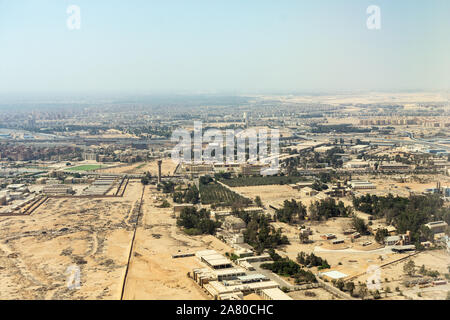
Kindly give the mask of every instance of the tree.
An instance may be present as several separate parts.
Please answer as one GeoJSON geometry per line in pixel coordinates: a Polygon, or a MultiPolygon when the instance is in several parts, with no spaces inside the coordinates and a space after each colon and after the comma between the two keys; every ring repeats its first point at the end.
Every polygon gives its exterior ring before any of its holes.
{"type": "Polygon", "coordinates": [[[308,242],[309,240],[309,238],[308,234],[301,232],[299,236],[300,242],[303,244],[308,242]]]}
{"type": "Polygon", "coordinates": [[[256,206],[261,207],[263,207],[263,204],[261,199],[260,196],[256,196],[255,201],[256,206]]]}
{"type": "Polygon", "coordinates": [[[385,239],[389,234],[387,230],[388,229],[380,228],[382,229],[378,229],[375,236],[375,239],[377,243],[384,244],[384,241],[385,239]]]}
{"type": "Polygon", "coordinates": [[[345,284],[343,280],[341,279],[340,279],[336,282],[336,286],[339,290],[343,291],[345,284]]]}
{"type": "Polygon", "coordinates": [[[353,294],[354,288],[355,290],[355,286],[354,282],[348,281],[350,282],[346,282],[345,285],[345,291],[347,291],[351,293],[349,294],[353,294]]]}
{"type": "Polygon", "coordinates": [[[352,225],[354,229],[362,235],[365,235],[369,233],[368,231],[368,227],[364,220],[354,215],[352,221],[352,225]]]}
{"type": "Polygon", "coordinates": [[[362,299],[363,299],[368,295],[368,291],[366,286],[365,285],[361,285],[361,287],[360,285],[358,289],[357,296],[358,296],[362,299]]]}
{"type": "Polygon", "coordinates": [[[409,260],[404,266],[403,269],[404,273],[409,274],[407,275],[412,276],[414,275],[416,270],[415,269],[415,264],[413,260],[409,260]]]}

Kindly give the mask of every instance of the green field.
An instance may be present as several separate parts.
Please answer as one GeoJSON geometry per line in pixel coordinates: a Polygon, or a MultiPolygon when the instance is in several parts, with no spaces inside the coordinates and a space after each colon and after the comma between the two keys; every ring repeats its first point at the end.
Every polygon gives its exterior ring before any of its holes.
{"type": "Polygon", "coordinates": [[[298,182],[307,180],[303,177],[287,176],[268,176],[266,177],[241,177],[229,179],[221,179],[220,181],[227,185],[231,187],[257,186],[270,185],[279,185],[294,184],[298,182]]]}
{"type": "Polygon", "coordinates": [[[82,166],[78,166],[66,169],[69,171],[91,171],[99,169],[103,167],[102,165],[80,165],[82,166]]]}

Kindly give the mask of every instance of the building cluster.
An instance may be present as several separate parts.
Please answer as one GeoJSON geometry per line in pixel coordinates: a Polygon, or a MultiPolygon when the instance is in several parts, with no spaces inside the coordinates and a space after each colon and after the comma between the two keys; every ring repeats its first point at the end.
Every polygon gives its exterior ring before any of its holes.
{"type": "Polygon", "coordinates": [[[30,192],[28,188],[25,184],[11,184],[6,186],[6,188],[0,190],[0,213],[9,213],[14,212],[23,208],[37,199],[38,195],[34,192],[30,192]]]}
{"type": "Polygon", "coordinates": [[[91,184],[84,190],[82,191],[82,195],[87,196],[99,196],[106,195],[113,187],[116,183],[117,181],[117,177],[113,176],[109,176],[105,175],[106,176],[101,176],[99,177],[91,184]]]}
{"type": "Polygon", "coordinates": [[[397,118],[395,117],[391,118],[379,117],[381,118],[369,119],[362,119],[359,121],[359,125],[364,126],[378,126],[393,125],[400,126],[417,125],[425,127],[442,128],[446,128],[450,127],[450,122],[445,120],[433,119],[426,119],[415,117],[407,117],[397,118]]]}
{"type": "Polygon", "coordinates": [[[63,161],[78,158],[81,154],[79,149],[75,147],[69,146],[56,146],[46,147],[29,145],[5,144],[0,144],[0,160],[22,161],[39,160],[63,161]]]}
{"type": "MultiPolygon", "coordinates": [[[[242,300],[246,294],[255,293],[267,300],[293,300],[281,290],[279,283],[272,280],[265,275],[255,272],[250,271],[235,264],[226,257],[213,250],[205,250],[194,253],[197,259],[205,265],[205,268],[196,268],[192,270],[192,278],[209,294],[215,299],[222,300],[242,300]]],[[[258,261],[267,261],[271,259],[268,255],[263,257],[254,257],[254,259],[244,258],[247,264],[258,261]]]]}
{"type": "Polygon", "coordinates": [[[228,163],[216,162],[218,163],[201,162],[197,163],[193,162],[182,162],[175,172],[176,174],[180,174],[192,177],[197,177],[203,175],[212,175],[216,173],[229,173],[234,175],[249,176],[258,176],[264,174],[265,170],[269,169],[270,166],[265,164],[235,163],[228,163]]]}

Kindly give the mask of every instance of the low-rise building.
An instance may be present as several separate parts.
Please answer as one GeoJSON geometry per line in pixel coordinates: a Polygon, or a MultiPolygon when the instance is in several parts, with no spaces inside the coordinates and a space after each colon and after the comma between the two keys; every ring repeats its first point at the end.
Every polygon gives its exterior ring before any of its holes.
{"type": "Polygon", "coordinates": [[[431,230],[433,234],[444,233],[445,233],[446,229],[447,229],[448,225],[445,221],[434,221],[436,222],[431,222],[424,225],[426,226],[431,230]]]}
{"type": "Polygon", "coordinates": [[[349,184],[352,188],[354,190],[365,190],[376,189],[376,186],[372,183],[368,181],[350,181],[349,184]]]}
{"type": "Polygon", "coordinates": [[[274,301],[281,300],[293,300],[292,298],[288,296],[288,295],[278,288],[272,288],[268,289],[264,289],[259,292],[259,294],[263,299],[268,300],[276,300],[274,301]]]}

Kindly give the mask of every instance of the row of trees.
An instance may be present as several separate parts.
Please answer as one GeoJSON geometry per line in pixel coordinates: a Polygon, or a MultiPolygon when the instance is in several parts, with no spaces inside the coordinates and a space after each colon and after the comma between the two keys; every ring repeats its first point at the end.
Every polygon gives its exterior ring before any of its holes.
{"type": "Polygon", "coordinates": [[[292,199],[291,201],[287,200],[285,200],[282,208],[276,211],[277,219],[282,222],[288,223],[292,223],[297,217],[300,220],[304,220],[307,214],[307,210],[306,206],[303,205],[302,202],[297,202],[296,200],[292,199]]]}
{"type": "Polygon", "coordinates": [[[312,253],[308,255],[308,254],[304,252],[300,252],[297,257],[297,262],[301,265],[308,267],[319,267],[319,270],[324,269],[329,269],[330,265],[328,264],[327,260],[321,258],[317,256],[312,253]]]}
{"type": "Polygon", "coordinates": [[[342,201],[336,202],[336,200],[332,198],[322,199],[322,200],[311,203],[309,210],[310,214],[309,215],[310,219],[318,221],[322,220],[326,220],[333,217],[346,217],[351,216],[353,212],[353,208],[350,206],[345,206],[342,201]]]}
{"type": "Polygon", "coordinates": [[[298,182],[307,180],[303,177],[295,176],[261,176],[241,177],[231,178],[227,175],[225,176],[222,174],[218,174],[219,180],[227,185],[231,187],[252,186],[275,185],[283,185],[294,184],[298,182]]]}
{"type": "Polygon", "coordinates": [[[173,201],[176,203],[185,203],[198,204],[200,200],[200,194],[198,188],[194,185],[190,185],[187,190],[183,191],[175,191],[173,194],[173,201]]]}
{"type": "Polygon", "coordinates": [[[260,266],[264,269],[270,270],[275,273],[282,276],[291,277],[295,279],[296,284],[311,283],[317,281],[314,275],[311,271],[302,269],[301,266],[294,261],[287,258],[283,258],[277,254],[276,254],[274,250],[268,250],[274,263],[265,263],[260,266]]]}
{"type": "MultiPolygon", "coordinates": [[[[379,218],[386,218],[387,223],[394,225],[400,233],[404,233],[409,230],[410,231],[413,242],[417,242],[421,239],[429,240],[431,236],[430,230],[423,225],[431,221],[443,220],[450,224],[450,208],[444,206],[442,198],[438,194],[428,195],[413,195],[408,198],[395,196],[391,195],[385,196],[365,195],[358,198],[356,197],[353,198],[353,204],[356,209],[375,216],[379,218]]],[[[381,240],[381,233],[379,236],[381,240]]]]}

